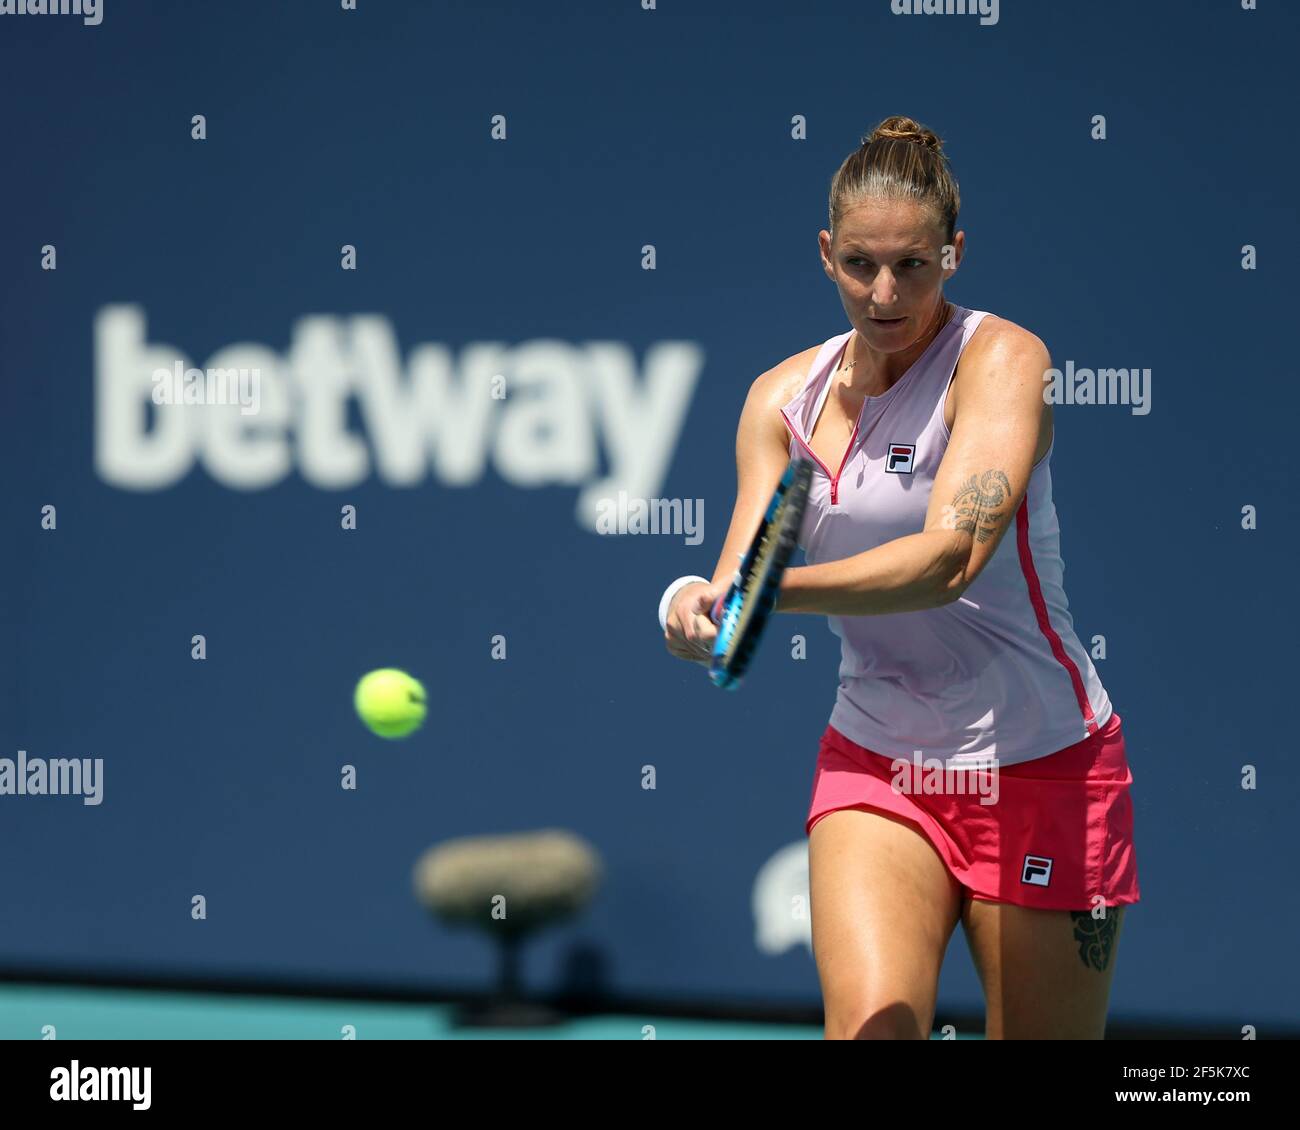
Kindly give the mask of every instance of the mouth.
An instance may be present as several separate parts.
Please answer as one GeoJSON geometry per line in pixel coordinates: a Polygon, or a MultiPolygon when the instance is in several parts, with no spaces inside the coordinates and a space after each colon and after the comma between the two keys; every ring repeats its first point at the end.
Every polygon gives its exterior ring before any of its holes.
{"type": "Polygon", "coordinates": [[[906,317],[898,317],[894,318],[869,318],[870,322],[875,325],[886,328],[900,325],[907,320],[906,317]]]}

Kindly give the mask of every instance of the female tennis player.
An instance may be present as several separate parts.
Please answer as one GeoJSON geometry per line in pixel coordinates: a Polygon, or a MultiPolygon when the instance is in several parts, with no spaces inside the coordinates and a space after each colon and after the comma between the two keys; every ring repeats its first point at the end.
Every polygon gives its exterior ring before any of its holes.
{"type": "Polygon", "coordinates": [[[808,564],[785,572],[775,611],[824,614],[843,644],[838,694],[818,752],[808,819],[813,946],[824,999],[827,1038],[929,1038],[942,959],[958,920],[963,925],[985,993],[987,1038],[1103,1038],[1123,907],[1139,900],[1128,767],[1120,719],[1073,628],[1066,597],[1049,466],[1054,426],[1043,388],[1052,359],[1039,337],[1008,320],[946,301],[942,290],[964,257],[964,232],[956,232],[960,194],[938,136],[910,118],[884,120],[842,164],[830,185],[830,228],[819,233],[820,255],[852,328],[789,358],[752,382],[737,435],[738,499],[713,578],[682,578],[664,594],[660,615],[671,655],[707,664],[716,630],[707,613],[730,579],[791,456],[801,454],[816,466],[800,536],[808,564]]]}

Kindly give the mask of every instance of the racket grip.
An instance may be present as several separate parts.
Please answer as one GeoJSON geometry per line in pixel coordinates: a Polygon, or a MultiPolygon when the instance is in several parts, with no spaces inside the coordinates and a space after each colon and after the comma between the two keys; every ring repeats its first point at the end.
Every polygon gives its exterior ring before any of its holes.
{"type": "Polygon", "coordinates": [[[712,607],[710,613],[710,618],[715,625],[721,624],[722,610],[728,593],[725,592],[717,598],[712,607]]]}

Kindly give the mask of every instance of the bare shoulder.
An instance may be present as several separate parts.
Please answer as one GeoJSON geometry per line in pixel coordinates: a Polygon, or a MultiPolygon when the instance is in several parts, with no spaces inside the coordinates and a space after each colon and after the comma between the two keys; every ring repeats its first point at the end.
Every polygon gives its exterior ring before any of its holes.
{"type": "Polygon", "coordinates": [[[1013,355],[1047,353],[1047,347],[1037,335],[1010,320],[992,314],[983,319],[972,335],[962,355],[962,360],[1013,355]]]}
{"type": "Polygon", "coordinates": [[[781,410],[801,389],[820,346],[815,346],[786,358],[754,379],[748,391],[737,433],[738,452],[745,459],[757,452],[764,452],[763,459],[786,455],[789,442],[781,410]]]}
{"type": "Polygon", "coordinates": [[[1038,440],[1034,456],[1035,467],[1050,447],[1053,431],[1053,415],[1051,405],[1044,400],[1040,380],[1051,365],[1050,351],[1037,335],[1010,320],[990,315],[976,329],[961,356],[945,406],[945,425],[952,431],[961,398],[962,380],[956,379],[964,365],[977,382],[989,389],[988,380],[995,381],[1000,395],[1024,396],[1026,405],[1035,400],[1042,403],[1038,440]],[[1009,391],[1008,375],[1017,374],[1014,393],[1009,391]]]}
{"type": "Polygon", "coordinates": [[[760,375],[752,383],[749,396],[763,407],[778,410],[786,405],[800,390],[807,379],[810,368],[821,346],[816,345],[788,357],[760,375]]]}

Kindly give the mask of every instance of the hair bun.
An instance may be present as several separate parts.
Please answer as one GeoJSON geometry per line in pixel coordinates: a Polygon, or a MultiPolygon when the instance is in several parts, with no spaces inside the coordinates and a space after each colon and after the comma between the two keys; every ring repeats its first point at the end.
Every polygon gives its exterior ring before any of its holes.
{"type": "Polygon", "coordinates": [[[898,140],[916,143],[936,152],[942,152],[942,141],[936,134],[911,118],[899,116],[884,119],[863,141],[864,145],[883,140],[898,140]]]}

